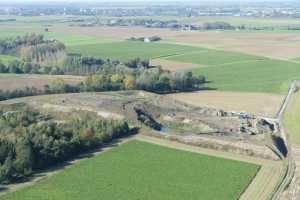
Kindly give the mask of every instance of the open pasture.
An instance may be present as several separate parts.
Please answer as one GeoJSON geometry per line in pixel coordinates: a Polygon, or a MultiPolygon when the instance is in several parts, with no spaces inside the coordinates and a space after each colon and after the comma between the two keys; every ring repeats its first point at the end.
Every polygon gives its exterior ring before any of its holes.
{"type": "Polygon", "coordinates": [[[277,93],[285,94],[287,92],[290,81],[300,79],[300,69],[299,71],[300,64],[286,61],[274,60],[263,60],[259,61],[244,63],[238,63],[215,67],[210,67],[194,69],[194,72],[205,76],[210,82],[205,86],[215,89],[226,91],[258,92],[277,93]]]}
{"type": "Polygon", "coordinates": [[[53,38],[57,40],[61,41],[68,47],[78,46],[83,45],[100,45],[100,44],[113,42],[114,40],[106,38],[97,38],[89,36],[74,34],[68,34],[53,32],[44,32],[46,33],[41,33],[47,38],[53,38]]]}
{"type": "Polygon", "coordinates": [[[138,58],[148,59],[164,57],[180,54],[197,50],[201,49],[200,48],[183,45],[170,44],[164,43],[149,43],[139,42],[123,41],[121,42],[116,42],[97,44],[77,45],[73,45],[68,47],[68,51],[74,53],[80,53],[87,56],[89,55],[96,56],[103,58],[115,59],[119,59],[123,61],[134,58],[138,58]]]}
{"type": "Polygon", "coordinates": [[[25,34],[27,32],[22,31],[24,30],[18,29],[17,26],[15,30],[15,28],[11,29],[7,29],[6,27],[1,27],[0,25],[0,40],[3,39],[10,37],[14,37],[25,34]]]}
{"type": "Polygon", "coordinates": [[[171,60],[179,62],[190,63],[204,65],[208,66],[219,65],[234,63],[245,62],[266,59],[264,58],[260,58],[260,57],[243,54],[234,52],[229,52],[211,49],[207,49],[200,51],[188,52],[180,55],[170,56],[165,59],[170,60],[171,60]]]}
{"type": "Polygon", "coordinates": [[[174,149],[148,143],[134,140],[108,151],[91,158],[78,163],[51,177],[32,186],[16,192],[8,194],[1,199],[6,200],[48,200],[52,199],[77,200],[83,199],[87,197],[92,200],[101,199],[105,200],[126,199],[141,199],[148,200],[152,199],[171,200],[209,199],[214,200],[220,199],[227,200],[238,199],[259,170],[259,166],[252,164],[203,155],[174,149]]]}
{"type": "Polygon", "coordinates": [[[63,79],[67,84],[74,85],[79,84],[84,78],[79,76],[75,76],[55,75],[26,75],[4,74],[0,74],[0,90],[6,91],[7,90],[23,89],[27,87],[34,87],[38,89],[43,89],[46,84],[50,85],[52,82],[58,79],[63,79]]]}
{"type": "Polygon", "coordinates": [[[274,117],[276,113],[279,109],[283,101],[284,97],[283,95],[272,94],[258,93],[234,92],[210,91],[199,91],[201,92],[172,94],[168,95],[168,96],[176,100],[196,106],[203,107],[209,107],[218,109],[222,109],[226,111],[244,112],[251,113],[256,115],[270,117],[274,117]]]}
{"type": "Polygon", "coordinates": [[[15,60],[19,60],[19,58],[13,56],[5,55],[0,55],[0,62],[1,62],[6,65],[10,63],[10,62],[15,60]]]}
{"type": "Polygon", "coordinates": [[[289,105],[286,113],[284,117],[284,122],[288,132],[291,137],[292,144],[293,143],[300,145],[300,103],[300,96],[299,92],[293,96],[289,105]]]}

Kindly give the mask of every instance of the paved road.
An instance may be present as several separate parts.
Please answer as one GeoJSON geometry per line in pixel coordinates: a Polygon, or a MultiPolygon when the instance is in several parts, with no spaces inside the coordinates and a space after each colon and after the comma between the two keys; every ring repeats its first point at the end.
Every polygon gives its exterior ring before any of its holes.
{"type": "Polygon", "coordinates": [[[297,88],[297,82],[295,81],[293,81],[290,85],[288,93],[280,109],[277,113],[275,117],[278,121],[281,129],[281,135],[287,147],[289,146],[288,139],[288,138],[284,129],[283,121],[284,115],[284,114],[289,103],[293,95],[297,88]]]}

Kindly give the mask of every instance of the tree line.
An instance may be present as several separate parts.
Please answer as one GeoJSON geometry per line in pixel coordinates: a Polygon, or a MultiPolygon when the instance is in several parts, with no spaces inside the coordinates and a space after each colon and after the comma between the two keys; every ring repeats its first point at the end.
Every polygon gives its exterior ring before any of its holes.
{"type": "Polygon", "coordinates": [[[10,183],[22,181],[31,175],[37,170],[45,169],[59,162],[65,161],[71,157],[95,148],[101,147],[103,143],[109,142],[115,138],[119,138],[132,133],[132,129],[130,129],[126,121],[120,120],[113,120],[100,118],[91,113],[85,113],[81,115],[72,116],[69,120],[60,122],[55,121],[51,116],[43,114],[24,105],[13,108],[0,108],[0,183],[10,183]]]}
{"type": "MultiPolygon", "coordinates": [[[[58,79],[47,85],[45,85],[43,89],[38,89],[34,87],[26,87],[23,89],[17,89],[9,91],[0,91],[0,101],[14,98],[47,94],[68,93],[91,92],[113,91],[124,90],[143,90],[158,93],[169,93],[195,90],[199,89],[206,81],[205,76],[196,76],[191,72],[187,71],[177,72],[171,72],[158,67],[151,67],[148,60],[143,60],[138,58],[130,60],[123,65],[116,61],[104,61],[101,59],[90,57],[79,57],[75,56],[68,62],[72,63],[58,70],[63,72],[67,71],[76,74],[80,72],[86,73],[86,77],[79,85],[72,85],[68,84],[62,79],[58,79]]],[[[23,70],[28,69],[23,66],[16,63],[8,68],[3,67],[0,63],[0,73],[3,68],[5,72],[16,73],[23,73],[23,70]]]]}
{"type": "Polygon", "coordinates": [[[172,72],[162,69],[158,67],[150,68],[152,67],[147,68],[145,64],[137,64],[137,68],[130,68],[123,66],[106,66],[101,69],[98,73],[88,76],[82,84],[80,89],[83,91],[96,91],[119,90],[143,90],[158,93],[165,93],[185,91],[196,90],[200,88],[201,84],[206,83],[205,77],[201,76],[196,76],[191,72],[172,72]]]}
{"type": "MultiPolygon", "coordinates": [[[[49,54],[42,54],[42,56],[38,56],[38,61],[32,61],[32,59],[20,59],[22,60],[16,59],[11,61],[6,64],[0,61],[0,73],[5,73],[28,74],[38,74],[61,75],[88,75],[93,74],[100,70],[101,66],[107,62],[103,59],[89,56],[82,56],[78,54],[71,54],[67,55],[62,51],[58,51],[61,53],[53,54],[52,56],[49,54]]],[[[116,64],[119,64],[121,62],[115,61],[116,64]]]]}
{"type": "Polygon", "coordinates": [[[50,41],[45,39],[43,35],[31,34],[27,34],[23,36],[11,37],[13,38],[7,38],[0,40],[0,54],[4,54],[17,55],[21,47],[28,46],[34,46],[36,45],[50,42],[50,41]]]}

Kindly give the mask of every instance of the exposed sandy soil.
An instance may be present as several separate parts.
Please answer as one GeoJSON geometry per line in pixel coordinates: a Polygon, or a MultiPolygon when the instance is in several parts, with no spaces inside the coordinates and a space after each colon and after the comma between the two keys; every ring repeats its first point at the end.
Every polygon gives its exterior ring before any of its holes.
{"type": "Polygon", "coordinates": [[[34,86],[38,89],[43,89],[44,85],[49,84],[50,84],[57,79],[63,79],[67,84],[74,85],[78,84],[85,78],[78,76],[68,76],[62,75],[64,76],[58,75],[60,76],[42,75],[0,75],[0,90],[6,91],[7,90],[21,89],[26,87],[30,87],[34,86]]]}
{"type": "Polygon", "coordinates": [[[64,106],[51,104],[45,103],[47,104],[43,104],[43,108],[46,109],[50,109],[59,112],[66,112],[66,113],[74,111],[84,111],[93,112],[97,113],[97,115],[103,118],[114,119],[118,120],[120,119],[124,119],[125,117],[121,115],[112,112],[102,111],[96,111],[93,109],[89,107],[79,106],[64,106]]]}
{"type": "Polygon", "coordinates": [[[138,37],[158,35],[164,39],[162,40],[168,40],[180,43],[196,46],[201,46],[235,51],[274,58],[287,59],[295,58],[300,56],[300,35],[295,33],[263,33],[255,32],[257,33],[233,32],[198,32],[178,31],[174,31],[167,29],[150,29],[144,28],[112,27],[52,27],[51,30],[54,31],[74,34],[74,33],[92,36],[109,38],[121,40],[126,39],[133,36],[138,37]]]}
{"type": "Polygon", "coordinates": [[[151,60],[151,65],[156,66],[162,66],[162,68],[167,70],[174,71],[188,70],[193,68],[206,67],[200,65],[189,63],[184,63],[173,61],[161,59],[155,59],[151,60]]]}
{"type": "Polygon", "coordinates": [[[231,92],[209,91],[199,91],[201,92],[190,93],[186,93],[172,94],[168,96],[176,100],[184,102],[193,105],[203,107],[209,107],[223,109],[228,111],[245,112],[268,117],[273,117],[279,109],[282,102],[285,96],[273,94],[255,93],[245,93],[231,92]]]}

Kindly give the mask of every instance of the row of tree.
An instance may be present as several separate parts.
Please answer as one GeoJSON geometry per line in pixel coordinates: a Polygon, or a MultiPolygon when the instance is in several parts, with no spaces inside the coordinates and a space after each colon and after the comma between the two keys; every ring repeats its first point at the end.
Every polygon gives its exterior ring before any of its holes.
{"type": "Polygon", "coordinates": [[[78,85],[74,85],[66,84],[63,79],[58,79],[54,81],[49,85],[45,85],[43,89],[38,89],[34,87],[26,87],[23,89],[18,89],[7,91],[0,91],[0,101],[6,100],[14,98],[47,94],[69,93],[88,92],[116,91],[121,90],[143,90],[158,93],[166,93],[186,91],[196,90],[200,88],[202,84],[206,82],[205,77],[203,76],[196,76],[191,72],[172,72],[164,70],[158,67],[152,68],[129,68],[123,65],[116,65],[112,64],[104,64],[96,73],[88,76],[78,85]]]}
{"type": "Polygon", "coordinates": [[[20,56],[24,61],[33,63],[34,64],[38,64],[42,66],[50,66],[55,65],[53,66],[58,66],[63,63],[66,56],[65,50],[66,48],[64,44],[60,42],[56,41],[51,41],[53,42],[49,42],[35,45],[21,47],[20,50],[20,56]]]}
{"type": "MultiPolygon", "coordinates": [[[[0,61],[0,73],[6,73],[29,74],[42,74],[61,75],[65,74],[70,75],[85,75],[94,74],[99,71],[102,65],[107,62],[99,58],[91,57],[83,57],[80,55],[64,55],[64,51],[57,51],[57,52],[53,50],[54,54],[42,54],[37,56],[37,60],[33,61],[33,59],[23,59],[21,60],[17,59],[10,61],[7,65],[0,61]]],[[[120,62],[115,61],[115,64],[119,64],[120,62]]],[[[31,58],[34,55],[30,55],[31,58]]]]}
{"type": "Polygon", "coordinates": [[[88,150],[98,147],[105,143],[109,142],[113,139],[122,137],[132,133],[132,131],[124,120],[111,120],[100,118],[91,113],[87,113],[70,117],[69,121],[57,122],[50,116],[44,115],[27,107],[21,107],[19,108],[0,108],[0,128],[1,132],[0,139],[0,183],[10,183],[20,181],[29,176],[36,170],[44,169],[52,165],[70,158],[88,150]]]}
{"type": "Polygon", "coordinates": [[[151,68],[149,69],[141,69],[133,71],[126,73],[126,70],[117,69],[113,72],[103,71],[94,75],[88,76],[81,86],[81,91],[96,91],[119,90],[130,90],[134,89],[139,90],[143,90],[158,93],[166,93],[184,91],[188,91],[198,89],[205,81],[205,77],[201,76],[194,76],[192,72],[173,72],[165,71],[160,68],[151,68]]]}
{"type": "Polygon", "coordinates": [[[7,38],[0,40],[0,54],[10,54],[17,55],[17,54],[21,47],[30,46],[34,46],[40,44],[52,42],[50,41],[45,39],[43,35],[30,34],[26,34],[28,35],[14,37],[10,38],[7,38]]]}

